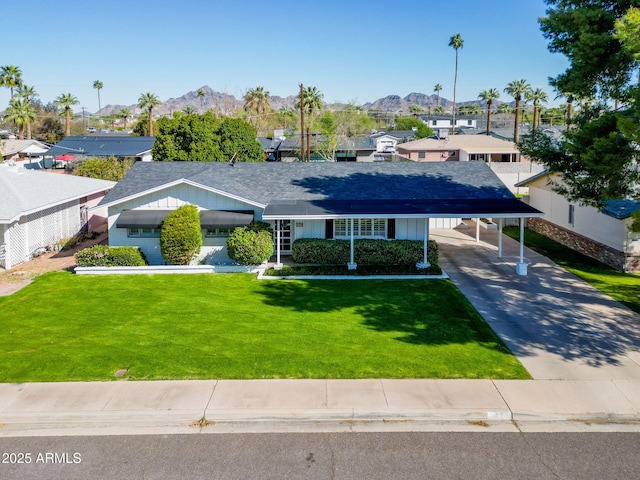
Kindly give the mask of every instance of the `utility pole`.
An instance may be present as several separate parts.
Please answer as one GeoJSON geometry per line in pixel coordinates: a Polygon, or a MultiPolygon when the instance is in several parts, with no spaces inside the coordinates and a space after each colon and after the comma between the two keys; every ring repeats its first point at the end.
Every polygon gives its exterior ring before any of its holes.
{"type": "Polygon", "coordinates": [[[82,110],[83,126],[86,133],[87,128],[85,112],[85,107],[82,107],[82,110]]]}
{"type": "Polygon", "coordinates": [[[301,132],[300,136],[301,142],[301,161],[304,162],[305,154],[304,130],[304,88],[303,83],[299,84],[300,90],[300,104],[301,126],[301,132]]]}

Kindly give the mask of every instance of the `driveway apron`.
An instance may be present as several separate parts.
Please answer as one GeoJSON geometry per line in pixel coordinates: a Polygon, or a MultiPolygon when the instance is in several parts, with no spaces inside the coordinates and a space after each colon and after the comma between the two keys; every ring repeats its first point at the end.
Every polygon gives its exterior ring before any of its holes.
{"type": "Polygon", "coordinates": [[[613,380],[640,379],[640,316],[536,252],[525,248],[525,261],[529,264],[527,277],[515,274],[515,266],[519,253],[519,243],[503,235],[503,259],[497,257],[498,232],[482,229],[480,242],[475,242],[475,229],[471,228],[467,231],[453,230],[433,232],[432,237],[440,245],[440,265],[494,330],[529,371],[534,379],[566,380],[587,380],[606,379],[613,380]]]}

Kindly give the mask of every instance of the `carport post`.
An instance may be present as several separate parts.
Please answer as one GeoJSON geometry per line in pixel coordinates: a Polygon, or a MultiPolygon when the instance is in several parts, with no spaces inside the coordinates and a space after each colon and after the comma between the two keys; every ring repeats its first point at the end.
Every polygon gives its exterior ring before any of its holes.
{"type": "Polygon", "coordinates": [[[527,275],[527,265],[524,261],[524,218],[520,216],[520,230],[519,261],[516,265],[516,273],[523,276],[527,275]]]}
{"type": "Polygon", "coordinates": [[[499,227],[498,240],[498,258],[502,258],[502,241],[503,223],[504,219],[500,218],[498,223],[499,227]]]}
{"type": "Polygon", "coordinates": [[[475,241],[478,242],[479,242],[480,238],[480,221],[479,217],[477,218],[476,219],[476,232],[475,241]]]}

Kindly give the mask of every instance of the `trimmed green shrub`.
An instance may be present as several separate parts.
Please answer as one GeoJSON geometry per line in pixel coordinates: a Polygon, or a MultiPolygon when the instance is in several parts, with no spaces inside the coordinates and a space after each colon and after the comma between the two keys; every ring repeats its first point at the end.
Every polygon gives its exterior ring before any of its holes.
{"type": "MultiPolygon", "coordinates": [[[[414,265],[423,260],[423,241],[413,240],[355,239],[354,244],[354,258],[358,265],[414,265]]],[[[299,239],[292,244],[292,258],[294,262],[299,263],[330,265],[340,265],[348,262],[350,254],[350,244],[349,240],[299,239]]],[[[430,264],[437,265],[439,257],[438,245],[435,241],[429,240],[427,258],[430,264]]]]}
{"type": "Polygon", "coordinates": [[[268,260],[273,254],[273,249],[272,230],[268,223],[257,221],[245,227],[239,227],[233,230],[229,236],[226,243],[229,257],[238,262],[246,264],[260,264],[268,260]]]}
{"type": "Polygon", "coordinates": [[[101,266],[143,266],[148,265],[143,253],[137,247],[131,246],[115,246],[97,245],[92,247],[81,250],[75,254],[75,259],[77,264],[82,267],[101,266]]]}
{"type": "Polygon", "coordinates": [[[195,205],[184,205],[169,213],[165,219],[162,226],[160,236],[160,243],[161,253],[165,261],[170,264],[177,265],[187,265],[193,260],[200,250],[202,243],[202,236],[199,212],[195,205]]]}

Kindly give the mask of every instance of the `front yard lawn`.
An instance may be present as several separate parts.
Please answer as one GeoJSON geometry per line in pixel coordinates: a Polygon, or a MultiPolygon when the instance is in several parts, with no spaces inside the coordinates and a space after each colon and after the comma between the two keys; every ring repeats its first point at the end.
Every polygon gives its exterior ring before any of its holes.
{"type": "Polygon", "coordinates": [[[31,285],[8,297],[0,298],[0,382],[112,380],[119,369],[129,369],[125,378],[140,379],[363,378],[530,378],[526,371],[452,283],[445,280],[260,281],[250,274],[124,276],[80,276],[63,271],[40,275],[31,285]]]}
{"type": "MultiPolygon", "coordinates": [[[[525,233],[525,245],[550,259],[554,262],[592,285],[637,313],[640,313],[640,275],[620,272],[598,261],[569,248],[538,233],[527,229],[525,233]]],[[[508,227],[503,230],[505,234],[517,240],[519,239],[519,229],[515,227],[508,227]]]]}

